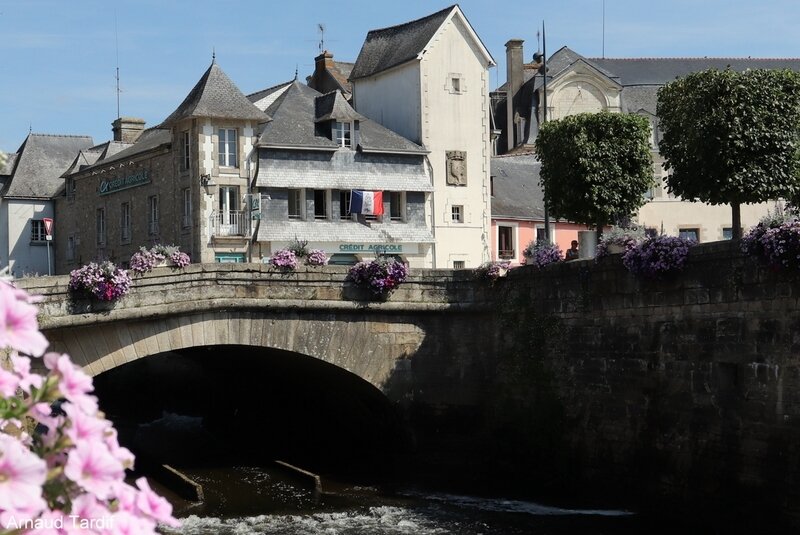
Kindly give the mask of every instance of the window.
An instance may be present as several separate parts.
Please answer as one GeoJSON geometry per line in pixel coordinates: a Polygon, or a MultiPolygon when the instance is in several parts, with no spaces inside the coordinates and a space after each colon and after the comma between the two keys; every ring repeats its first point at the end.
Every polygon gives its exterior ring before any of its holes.
{"type": "Polygon", "coordinates": [[[465,269],[467,263],[463,260],[454,260],[453,263],[453,269],[457,270],[460,269],[465,269]]]}
{"type": "Polygon", "coordinates": [[[219,161],[219,165],[229,167],[238,167],[237,148],[237,129],[218,129],[219,147],[218,146],[219,161]]]}
{"type": "Polygon", "coordinates": [[[189,170],[190,166],[190,135],[188,131],[184,131],[186,132],[182,132],[182,141],[181,145],[182,149],[181,158],[181,170],[189,170]]]}
{"type": "Polygon", "coordinates": [[[405,196],[404,192],[390,192],[389,196],[390,208],[389,212],[390,220],[397,221],[401,221],[405,219],[405,196]]]}
{"type": "Polygon", "coordinates": [[[334,253],[330,258],[328,264],[331,265],[335,265],[348,266],[355,265],[359,261],[357,256],[353,254],[348,254],[334,253]]]}
{"type": "Polygon", "coordinates": [[[121,243],[129,243],[131,240],[131,206],[129,202],[121,203],[120,228],[120,239],[121,243]]]}
{"type": "Polygon", "coordinates": [[[490,196],[493,197],[495,196],[494,191],[494,176],[490,176],[490,196]]]}
{"type": "Polygon", "coordinates": [[[44,221],[40,219],[31,219],[31,242],[45,242],[46,238],[46,234],[45,230],[44,221]]]}
{"type": "Polygon", "coordinates": [[[158,196],[150,196],[148,199],[148,233],[151,235],[157,235],[159,232],[159,207],[158,196]]]}
{"type": "Polygon", "coordinates": [[[350,211],[351,191],[347,190],[348,191],[339,191],[339,210],[341,219],[346,219],[350,216],[350,211]]]}
{"type": "Polygon", "coordinates": [[[679,237],[686,239],[693,240],[699,242],[699,228],[684,228],[679,230],[679,237]]]}
{"type": "Polygon", "coordinates": [[[304,203],[303,194],[303,190],[299,189],[290,189],[288,192],[288,211],[289,219],[303,219],[303,207],[304,203]]]}
{"type": "Polygon", "coordinates": [[[351,124],[335,121],[333,130],[334,134],[334,140],[339,146],[344,147],[351,147],[351,124]]]}
{"type": "Polygon", "coordinates": [[[182,224],[183,228],[187,228],[191,227],[192,211],[191,192],[190,188],[184,188],[182,191],[183,200],[182,209],[182,224]]]}
{"type": "Polygon", "coordinates": [[[498,257],[501,259],[510,259],[515,257],[514,242],[514,228],[509,226],[498,226],[498,257]]]}
{"type": "Polygon", "coordinates": [[[464,214],[463,205],[451,205],[451,223],[464,223],[464,214]]]}
{"type": "Polygon", "coordinates": [[[454,93],[460,93],[461,89],[460,88],[460,79],[456,77],[452,77],[454,78],[451,78],[452,89],[454,93]]]}
{"type": "Polygon", "coordinates": [[[74,235],[69,235],[67,239],[66,260],[69,261],[73,261],[75,258],[76,240],[74,235]]]}
{"type": "Polygon", "coordinates": [[[106,240],[106,229],[105,208],[98,208],[96,211],[96,244],[99,246],[105,246],[106,240]]]}
{"type": "Polygon", "coordinates": [[[74,178],[67,178],[65,183],[66,191],[66,196],[67,200],[71,201],[75,201],[76,191],[76,183],[74,178]]]}
{"type": "Polygon", "coordinates": [[[461,94],[465,92],[465,88],[464,79],[461,73],[448,73],[445,81],[444,88],[448,93],[453,94],[461,94]]]}
{"type": "Polygon", "coordinates": [[[320,220],[328,219],[327,194],[326,190],[314,190],[314,218],[320,220]]]}

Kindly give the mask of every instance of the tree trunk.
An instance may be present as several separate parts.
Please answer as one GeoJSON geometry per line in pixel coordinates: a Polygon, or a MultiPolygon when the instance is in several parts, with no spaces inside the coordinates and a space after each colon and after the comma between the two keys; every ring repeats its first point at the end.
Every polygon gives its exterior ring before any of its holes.
{"type": "Polygon", "coordinates": [[[742,239],[742,227],[741,222],[740,203],[731,203],[732,215],[732,239],[737,240],[742,239]]]}

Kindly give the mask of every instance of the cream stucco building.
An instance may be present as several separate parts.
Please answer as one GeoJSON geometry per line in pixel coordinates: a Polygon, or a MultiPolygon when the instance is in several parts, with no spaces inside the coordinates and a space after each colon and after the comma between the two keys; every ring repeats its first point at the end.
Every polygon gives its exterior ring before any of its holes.
{"type": "MultiPolygon", "coordinates": [[[[647,118],[651,125],[651,144],[654,172],[658,185],[647,194],[649,200],[637,214],[638,223],[656,232],[693,238],[701,242],[729,239],[731,235],[731,208],[727,205],[714,206],[698,202],[687,202],[669,193],[664,179],[667,175],[658,147],[660,135],[656,112],[657,90],[666,83],[689,73],[711,68],[742,70],[750,68],[787,68],[800,71],[800,59],[708,58],[633,58],[627,59],[585,58],[565,46],[547,59],[547,120],[554,120],[578,113],[607,111],[638,114],[647,118]]],[[[540,124],[544,117],[544,73],[540,55],[529,65],[522,62],[522,40],[510,40],[507,44],[508,81],[493,94],[494,116],[501,134],[494,144],[496,153],[530,152],[540,124]]],[[[745,230],[780,203],[771,202],[741,206],[742,225],[745,230]]]]}
{"type": "Polygon", "coordinates": [[[369,32],[350,75],[354,107],[358,112],[427,149],[434,190],[429,199],[429,212],[435,241],[431,252],[433,268],[474,267],[490,259],[490,201],[489,186],[490,138],[489,68],[495,62],[457,5],[428,16],[400,25],[369,32]]]}

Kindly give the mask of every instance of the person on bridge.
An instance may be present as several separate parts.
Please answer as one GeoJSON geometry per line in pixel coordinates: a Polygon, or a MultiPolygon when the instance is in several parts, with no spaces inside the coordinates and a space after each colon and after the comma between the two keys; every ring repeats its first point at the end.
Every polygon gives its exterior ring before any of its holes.
{"type": "Polygon", "coordinates": [[[571,248],[566,251],[566,255],[565,259],[566,261],[575,260],[579,258],[578,242],[577,240],[572,240],[571,244],[571,248]]]}

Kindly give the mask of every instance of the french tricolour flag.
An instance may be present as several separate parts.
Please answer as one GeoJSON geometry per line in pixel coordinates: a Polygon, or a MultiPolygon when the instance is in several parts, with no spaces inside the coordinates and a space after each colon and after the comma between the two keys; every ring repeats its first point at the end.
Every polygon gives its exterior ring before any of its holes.
{"type": "Polygon", "coordinates": [[[368,215],[383,215],[383,191],[368,191],[352,190],[351,196],[350,211],[352,213],[368,215]]]}

